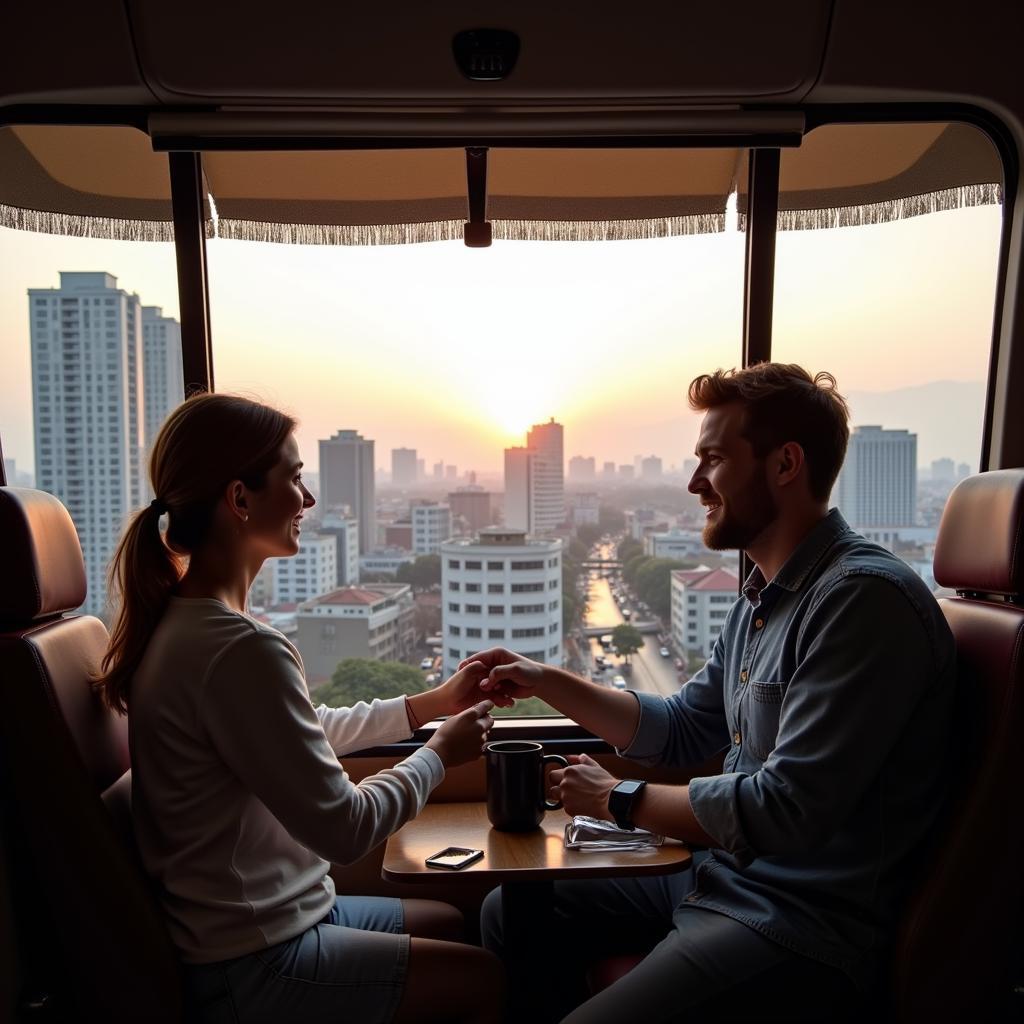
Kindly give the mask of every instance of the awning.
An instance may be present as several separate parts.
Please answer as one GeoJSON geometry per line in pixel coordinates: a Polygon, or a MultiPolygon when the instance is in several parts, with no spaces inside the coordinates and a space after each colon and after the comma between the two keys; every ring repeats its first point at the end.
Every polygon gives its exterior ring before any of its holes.
{"type": "MultiPolygon", "coordinates": [[[[827,124],[806,134],[799,149],[781,150],[778,227],[783,230],[801,230],[881,223],[946,210],[1001,202],[1002,167],[995,147],[979,129],[964,123],[827,124]]],[[[739,179],[738,209],[743,227],[746,213],[746,167],[739,179]]]]}
{"type": "MultiPolygon", "coordinates": [[[[468,214],[465,152],[458,148],[241,152],[204,152],[203,163],[209,196],[207,236],[308,244],[385,244],[460,238],[468,214]]],[[[495,239],[598,240],[717,232],[724,229],[727,198],[736,189],[741,222],[746,209],[746,150],[732,148],[492,148],[488,160],[488,215],[495,239]]],[[[827,125],[808,134],[799,148],[782,150],[779,226],[796,229],[875,223],[945,209],[1000,201],[1001,168],[994,147],[978,129],[962,124],[827,125]]],[[[20,126],[0,128],[0,225],[22,229],[91,237],[166,241],[173,237],[167,156],[154,151],[145,132],[123,127],[20,126]]]]}

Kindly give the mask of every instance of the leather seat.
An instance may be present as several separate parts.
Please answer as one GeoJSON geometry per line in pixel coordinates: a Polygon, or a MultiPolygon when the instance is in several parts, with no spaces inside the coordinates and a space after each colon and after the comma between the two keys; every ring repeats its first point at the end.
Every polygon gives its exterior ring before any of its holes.
{"type": "Polygon", "coordinates": [[[107,710],[91,687],[109,638],[103,623],[93,617],[68,613],[82,604],[86,594],[85,570],[78,538],[69,514],[55,497],[40,491],[0,487],[0,535],[4,541],[6,570],[0,580],[0,652],[4,710],[0,718],[0,747],[6,852],[12,866],[18,953],[35,1002],[45,999],[59,1017],[64,1013],[81,1020],[178,1022],[184,1019],[178,961],[164,925],[163,916],[135,853],[130,827],[127,720],[107,710]]]}
{"type": "MultiPolygon", "coordinates": [[[[958,700],[957,737],[947,756],[956,764],[957,781],[948,807],[921,857],[920,883],[903,912],[888,975],[871,1017],[903,1022],[990,1019],[1007,990],[1013,936],[1020,931],[1021,868],[1024,863],[1024,803],[1019,776],[1019,755],[1024,736],[1024,469],[980,473],[959,483],[948,498],[938,533],[934,562],[935,581],[957,594],[938,601],[956,639],[958,655],[958,700]]],[[[593,966],[587,979],[594,993],[626,975],[643,957],[639,954],[606,959],[593,966]]]]}

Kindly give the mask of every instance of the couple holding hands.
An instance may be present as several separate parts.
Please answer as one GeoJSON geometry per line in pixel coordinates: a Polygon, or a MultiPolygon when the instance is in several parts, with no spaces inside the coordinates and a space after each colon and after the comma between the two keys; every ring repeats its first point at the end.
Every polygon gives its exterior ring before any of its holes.
{"type": "Polygon", "coordinates": [[[828,373],[812,377],[798,366],[767,363],[698,377],[689,385],[690,408],[704,413],[689,489],[705,507],[707,547],[745,551],[753,566],[703,668],[672,697],[609,689],[499,648],[473,655],[446,683],[426,693],[339,709],[311,705],[297,652],[283,635],[246,615],[248,588],[265,559],[296,553],[303,512],[315,502],[303,485],[292,418],[246,399],[214,395],[192,397],[169,416],[153,448],[150,469],[155,501],[129,524],[111,569],[122,602],[98,687],[109,706],[130,716],[134,830],[144,865],[156,882],[196,1017],[206,1021],[487,1021],[554,1016],[579,1024],[628,1020],[842,1019],[873,986],[923,843],[946,792],[945,754],[952,740],[953,638],[929,590],[905,563],[852,531],[827,501],[846,452],[848,412],[828,373]],[[549,777],[567,813],[606,818],[684,840],[696,849],[691,870],[674,875],[554,883],[557,961],[545,977],[506,977],[501,961],[526,963],[521,951],[505,948],[499,889],[484,900],[480,947],[463,943],[461,915],[440,902],[337,896],[328,866],[357,861],[418,813],[448,768],[477,758],[491,725],[490,707],[538,696],[636,762],[684,769],[719,759],[722,766],[683,785],[622,783],[584,754],[549,777]],[[354,785],[337,759],[352,751],[408,739],[421,722],[451,715],[409,758],[354,785]],[[629,974],[589,999],[582,981],[587,964],[604,955],[650,950],[629,974]]]}

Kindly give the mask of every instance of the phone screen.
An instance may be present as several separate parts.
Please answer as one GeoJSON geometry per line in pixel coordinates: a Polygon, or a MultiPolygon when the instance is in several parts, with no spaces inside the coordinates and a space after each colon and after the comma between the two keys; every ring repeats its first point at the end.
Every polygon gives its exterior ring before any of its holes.
{"type": "Polygon", "coordinates": [[[464,848],[450,847],[430,856],[426,860],[427,865],[432,866],[456,869],[474,862],[483,856],[483,851],[464,848]]]}

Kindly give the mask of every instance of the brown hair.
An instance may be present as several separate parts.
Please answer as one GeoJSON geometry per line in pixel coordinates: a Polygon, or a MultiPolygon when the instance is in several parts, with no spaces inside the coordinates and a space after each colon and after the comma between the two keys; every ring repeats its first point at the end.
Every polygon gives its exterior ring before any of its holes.
{"type": "Polygon", "coordinates": [[[187,399],[168,416],[152,447],[149,472],[156,500],[133,514],[109,567],[110,592],[121,600],[108,648],[102,660],[102,674],[93,682],[107,705],[121,714],[127,712],[130,683],[172,593],[187,566],[185,557],[201,546],[208,535],[218,501],[230,480],[239,479],[256,491],[265,485],[267,472],[278,462],[280,449],[297,424],[294,419],[266,405],[233,395],[201,394],[187,399]],[[160,518],[165,512],[169,520],[165,535],[160,531],[160,518]]]}
{"type": "Polygon", "coordinates": [[[758,459],[787,442],[795,442],[803,448],[811,493],[817,500],[827,500],[844,460],[849,436],[847,403],[837,390],[835,378],[827,372],[819,372],[813,377],[799,365],[763,362],[740,370],[717,371],[696,377],[689,385],[689,404],[694,411],[702,411],[735,401],[745,405],[743,436],[750,442],[758,459]]]}

